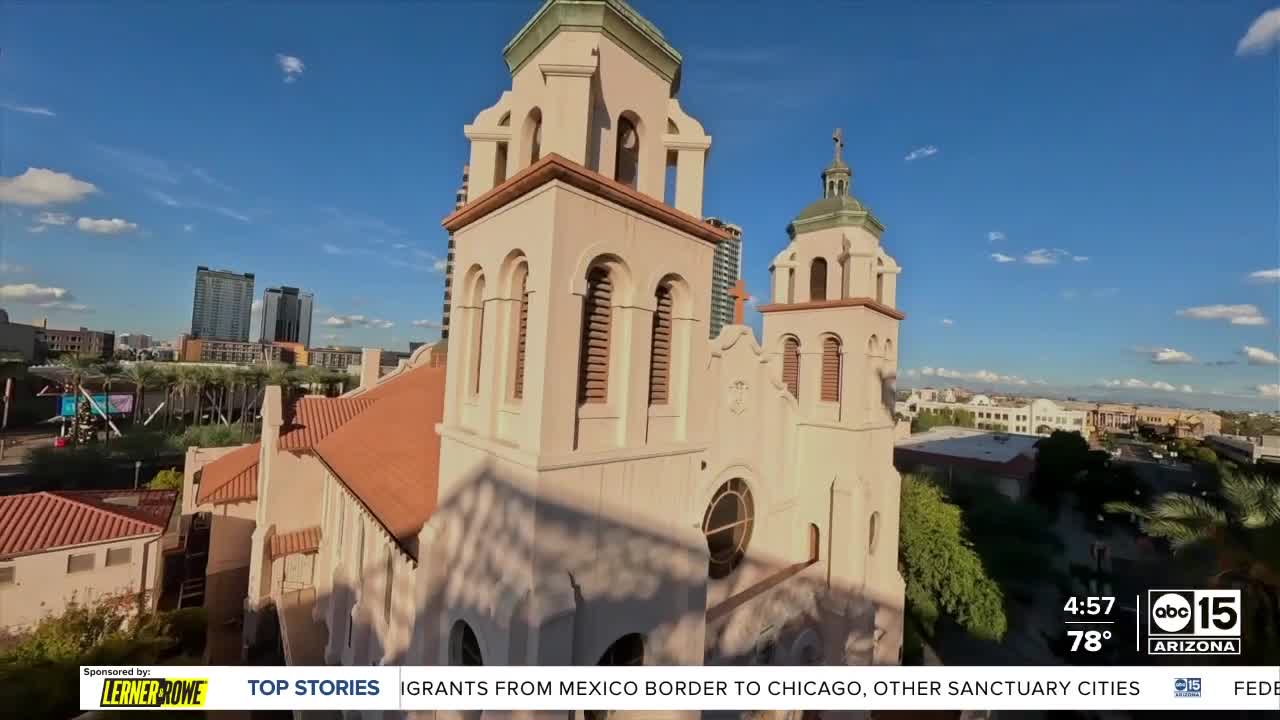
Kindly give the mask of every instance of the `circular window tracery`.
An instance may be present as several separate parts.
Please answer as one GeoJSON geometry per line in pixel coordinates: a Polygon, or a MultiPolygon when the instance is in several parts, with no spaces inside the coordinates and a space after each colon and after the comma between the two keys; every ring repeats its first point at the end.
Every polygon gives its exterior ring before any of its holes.
{"type": "Polygon", "coordinates": [[[754,510],[753,499],[745,481],[738,477],[721,485],[714,495],[705,514],[702,526],[710,554],[709,574],[712,579],[720,579],[728,576],[737,568],[744,556],[750,539],[754,521],[754,510]]]}

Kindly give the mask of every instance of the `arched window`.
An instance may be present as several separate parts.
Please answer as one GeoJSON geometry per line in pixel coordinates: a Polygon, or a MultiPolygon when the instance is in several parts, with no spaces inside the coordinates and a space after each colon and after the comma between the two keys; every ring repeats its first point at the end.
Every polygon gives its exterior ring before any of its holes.
{"type": "Polygon", "coordinates": [[[581,332],[578,395],[578,403],[606,403],[608,398],[608,383],[611,337],[612,303],[613,284],[607,267],[596,265],[588,271],[581,332]]]}
{"type": "Polygon", "coordinates": [[[788,268],[786,301],[789,303],[794,303],[795,299],[795,268],[793,267],[788,268]]]}
{"type": "Polygon", "coordinates": [[[827,261],[823,258],[816,258],[811,262],[810,283],[810,300],[815,301],[827,300],[827,261]]]}
{"type": "Polygon", "coordinates": [[[535,107],[530,112],[525,125],[525,136],[528,144],[529,160],[530,165],[537,162],[541,156],[542,113],[539,108],[535,107]]]}
{"type": "Polygon", "coordinates": [[[703,531],[706,536],[710,555],[709,576],[713,579],[721,579],[731,574],[741,562],[750,540],[754,519],[753,499],[745,481],[738,477],[725,483],[716,491],[704,516],[703,531]]]}
{"type": "Polygon", "coordinates": [[[874,555],[878,544],[879,522],[879,511],[872,513],[869,520],[868,554],[874,555]]]}
{"type": "Polygon", "coordinates": [[[808,561],[815,564],[820,558],[820,530],[816,524],[809,524],[809,554],[808,561]]]}
{"type": "Polygon", "coordinates": [[[478,275],[475,279],[470,300],[475,318],[471,324],[472,331],[470,341],[470,361],[469,365],[470,379],[469,390],[471,395],[478,395],[480,391],[485,314],[484,299],[485,281],[483,275],[478,275]]]}
{"type": "Polygon", "coordinates": [[[640,137],[635,122],[629,117],[624,115],[619,118],[618,124],[615,163],[615,179],[633,189],[637,187],[640,144],[640,137]]]}
{"type": "Polygon", "coordinates": [[[883,259],[877,257],[876,278],[876,301],[882,303],[884,302],[884,267],[883,259]]]}
{"type": "Polygon", "coordinates": [[[505,141],[496,143],[495,160],[493,178],[493,186],[495,187],[506,181],[507,172],[508,150],[508,145],[505,141]]]}
{"type": "Polygon", "coordinates": [[[892,340],[887,338],[884,344],[883,356],[887,359],[893,359],[893,344],[892,340]]]}
{"type": "Polygon", "coordinates": [[[526,358],[529,297],[527,282],[527,269],[522,269],[519,290],[519,306],[516,321],[515,358],[513,365],[513,375],[512,396],[516,399],[523,399],[523,393],[526,358]]]}
{"type": "Polygon", "coordinates": [[[821,388],[821,400],[828,402],[839,402],[841,398],[841,348],[840,341],[831,335],[823,338],[821,388]]]}
{"type": "Polygon", "coordinates": [[[652,331],[650,363],[649,405],[666,405],[670,398],[670,389],[673,333],[673,309],[672,289],[669,282],[663,282],[657,288],[655,300],[655,310],[652,321],[652,331]]]}
{"type": "Polygon", "coordinates": [[[783,381],[792,396],[798,398],[799,394],[800,360],[800,344],[796,338],[789,336],[784,340],[783,353],[783,381]]]}
{"type": "Polygon", "coordinates": [[[621,637],[608,647],[597,662],[597,666],[639,666],[644,664],[644,637],[638,633],[631,633],[621,637]]]}
{"type": "Polygon", "coordinates": [[[457,620],[450,631],[449,648],[449,664],[455,666],[483,666],[483,659],[477,636],[469,624],[462,620],[457,620]]]}

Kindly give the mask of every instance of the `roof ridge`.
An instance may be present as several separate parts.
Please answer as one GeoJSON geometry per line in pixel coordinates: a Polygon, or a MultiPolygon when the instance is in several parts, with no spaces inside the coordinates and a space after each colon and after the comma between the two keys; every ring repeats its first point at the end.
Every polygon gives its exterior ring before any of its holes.
{"type": "MultiPolygon", "coordinates": [[[[164,530],[167,526],[168,522],[161,523],[152,517],[140,512],[130,512],[134,508],[114,506],[104,501],[97,503],[90,502],[67,494],[85,493],[112,494],[112,489],[105,490],[64,490],[42,491],[42,493],[85,507],[94,511],[120,516],[128,520],[144,523],[164,530]]],[[[171,493],[176,492],[171,490],[155,490],[139,488],[140,489],[120,489],[121,494],[171,493]]]]}

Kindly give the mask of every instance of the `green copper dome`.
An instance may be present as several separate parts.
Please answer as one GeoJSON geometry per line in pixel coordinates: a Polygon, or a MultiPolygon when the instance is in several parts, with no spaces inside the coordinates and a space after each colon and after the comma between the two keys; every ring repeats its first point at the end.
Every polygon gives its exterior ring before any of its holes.
{"type": "Polygon", "coordinates": [[[835,227],[864,227],[879,238],[884,228],[871,211],[851,195],[852,170],[842,157],[843,133],[837,128],[832,137],[836,147],[833,162],[822,172],[823,198],[809,205],[797,215],[788,228],[788,233],[793,239],[797,234],[835,227]]]}

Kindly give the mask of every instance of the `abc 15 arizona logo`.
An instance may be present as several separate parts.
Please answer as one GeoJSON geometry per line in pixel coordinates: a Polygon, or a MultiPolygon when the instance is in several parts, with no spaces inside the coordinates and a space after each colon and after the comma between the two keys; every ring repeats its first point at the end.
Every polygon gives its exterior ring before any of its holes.
{"type": "Polygon", "coordinates": [[[103,708],[203,708],[206,699],[208,684],[208,679],[154,678],[106,678],[104,682],[100,703],[103,708]]]}
{"type": "Polygon", "coordinates": [[[1155,655],[1239,655],[1241,651],[1242,627],[1242,604],[1240,590],[1148,590],[1148,653],[1155,655]]]}

